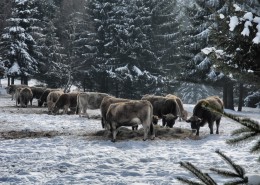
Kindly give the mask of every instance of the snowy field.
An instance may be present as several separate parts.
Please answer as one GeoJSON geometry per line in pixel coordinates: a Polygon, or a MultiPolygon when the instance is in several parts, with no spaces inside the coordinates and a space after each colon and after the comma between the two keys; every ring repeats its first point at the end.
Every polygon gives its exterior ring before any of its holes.
{"type": "MultiPolygon", "coordinates": [[[[141,141],[143,140],[120,140],[115,143],[106,138],[97,138],[90,135],[101,129],[100,119],[93,119],[81,118],[76,115],[47,115],[47,108],[37,108],[35,99],[32,107],[25,108],[15,107],[15,101],[11,101],[11,96],[2,94],[0,97],[0,131],[2,138],[0,138],[0,184],[116,184],[120,185],[131,184],[139,185],[150,184],[170,184],[179,185],[183,184],[176,180],[176,176],[193,177],[189,172],[179,166],[179,161],[186,161],[191,162],[204,172],[208,172],[218,184],[222,184],[228,180],[208,171],[211,166],[219,169],[229,167],[214,151],[219,149],[236,163],[244,167],[250,177],[254,174],[260,174],[260,164],[255,161],[259,155],[254,155],[249,153],[250,147],[253,146],[249,143],[243,146],[231,146],[226,144],[225,141],[230,138],[230,134],[234,129],[241,128],[239,124],[227,118],[223,118],[220,124],[220,135],[209,135],[209,128],[206,126],[201,128],[200,137],[196,140],[187,138],[183,139],[171,139],[165,140],[157,138],[153,140],[141,141]],[[25,134],[31,137],[23,137],[25,134]]],[[[254,109],[244,108],[243,112],[238,114],[260,121],[260,109],[254,109]]],[[[177,121],[174,127],[191,128],[188,123],[177,121]]],[[[92,109],[89,113],[92,118],[100,116],[100,111],[92,109]]],[[[191,114],[194,105],[189,105],[185,104],[184,107],[191,114]]]]}

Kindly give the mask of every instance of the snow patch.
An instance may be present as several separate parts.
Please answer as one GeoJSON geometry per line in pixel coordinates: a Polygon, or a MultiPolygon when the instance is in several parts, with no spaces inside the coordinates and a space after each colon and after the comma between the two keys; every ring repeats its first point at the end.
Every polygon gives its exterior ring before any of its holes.
{"type": "Polygon", "coordinates": [[[233,31],[235,28],[239,23],[238,17],[237,16],[233,16],[230,18],[230,22],[229,25],[230,29],[228,30],[233,31]]]}

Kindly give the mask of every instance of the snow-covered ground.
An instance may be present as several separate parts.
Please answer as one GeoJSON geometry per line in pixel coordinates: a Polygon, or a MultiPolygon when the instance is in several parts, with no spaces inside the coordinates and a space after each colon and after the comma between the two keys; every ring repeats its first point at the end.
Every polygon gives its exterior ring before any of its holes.
{"type": "MultiPolygon", "coordinates": [[[[44,135],[8,139],[0,138],[0,184],[118,184],[122,185],[127,184],[172,184],[176,185],[183,184],[176,180],[176,176],[193,177],[189,172],[179,166],[179,161],[188,161],[200,168],[203,172],[207,172],[216,180],[218,184],[222,184],[228,180],[209,171],[209,168],[214,167],[219,169],[229,167],[214,151],[219,149],[236,163],[243,166],[250,177],[254,174],[260,174],[260,164],[256,162],[259,155],[248,153],[253,143],[249,143],[243,146],[233,146],[227,145],[225,141],[230,138],[230,134],[234,129],[241,128],[239,124],[227,118],[223,118],[220,124],[220,135],[210,135],[209,130],[207,126],[201,128],[201,136],[199,140],[194,140],[187,138],[183,140],[177,139],[164,140],[157,138],[153,140],[144,141],[140,140],[120,140],[114,143],[105,138],[97,139],[88,134],[102,130],[99,119],[93,119],[81,118],[76,115],[48,115],[45,108],[40,108],[36,107],[36,101],[33,102],[34,107],[23,108],[15,107],[15,101],[11,101],[10,95],[0,95],[0,134],[7,134],[36,132],[57,133],[48,138],[44,135]]],[[[238,114],[260,121],[260,109],[254,109],[244,108],[244,112],[238,114]]],[[[175,127],[190,128],[188,123],[177,121],[175,127]]],[[[191,113],[194,105],[185,104],[184,107],[191,113]]],[[[90,115],[94,116],[100,114],[99,110],[91,110],[90,115]]]]}

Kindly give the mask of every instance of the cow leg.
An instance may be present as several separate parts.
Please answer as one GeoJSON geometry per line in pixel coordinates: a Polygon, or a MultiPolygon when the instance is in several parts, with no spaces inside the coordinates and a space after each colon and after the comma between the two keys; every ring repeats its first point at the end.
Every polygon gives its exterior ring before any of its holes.
{"type": "Polygon", "coordinates": [[[221,119],[217,120],[216,121],[216,134],[219,134],[219,129],[220,121],[221,119]]]}
{"type": "Polygon", "coordinates": [[[118,130],[116,126],[116,123],[114,122],[112,122],[111,127],[112,135],[113,139],[112,137],[112,142],[115,142],[116,141],[116,137],[118,130]]]}
{"type": "Polygon", "coordinates": [[[166,125],[166,121],[164,117],[163,116],[162,121],[163,127],[166,125]]]}
{"type": "Polygon", "coordinates": [[[199,136],[199,131],[200,127],[197,128],[196,136],[199,136]]]}
{"type": "Polygon", "coordinates": [[[150,129],[147,123],[144,123],[143,126],[144,132],[144,136],[143,141],[146,141],[148,136],[149,129],[150,129]]]}
{"type": "Polygon", "coordinates": [[[68,112],[68,106],[65,105],[63,110],[63,114],[67,114],[68,112]]]}
{"type": "Polygon", "coordinates": [[[212,122],[208,124],[210,129],[210,134],[213,134],[213,123],[215,122],[212,122]]]}
{"type": "Polygon", "coordinates": [[[153,123],[151,123],[150,128],[151,140],[154,140],[155,136],[154,126],[153,123]]]}
{"type": "Polygon", "coordinates": [[[132,130],[138,130],[138,125],[134,126],[132,126],[132,130]]]}

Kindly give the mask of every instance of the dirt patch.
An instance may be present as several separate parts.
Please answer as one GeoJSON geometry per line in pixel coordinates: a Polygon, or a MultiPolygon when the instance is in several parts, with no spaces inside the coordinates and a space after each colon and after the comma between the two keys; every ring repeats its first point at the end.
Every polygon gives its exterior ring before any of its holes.
{"type": "MultiPolygon", "coordinates": [[[[50,138],[58,136],[74,136],[83,137],[90,140],[110,140],[112,139],[112,135],[110,131],[105,130],[101,130],[94,132],[85,132],[85,133],[81,131],[72,132],[46,131],[39,131],[25,130],[22,130],[18,131],[4,131],[0,132],[0,138],[5,139],[11,139],[32,138],[37,138],[46,137],[50,138]]],[[[158,126],[155,126],[155,131],[156,137],[155,139],[169,140],[180,139],[187,139],[185,138],[195,139],[194,135],[192,134],[191,130],[179,128],[166,128],[158,126]]],[[[117,135],[117,139],[118,141],[129,140],[142,140],[143,138],[143,127],[138,130],[132,130],[126,127],[121,127],[117,135]]]]}
{"type": "MultiPolygon", "coordinates": [[[[196,137],[192,134],[192,131],[188,129],[178,128],[176,127],[172,128],[168,128],[162,127],[157,125],[156,127],[155,125],[155,134],[156,138],[155,139],[169,140],[180,139],[184,139],[188,138],[193,139],[196,137]]],[[[141,128],[138,130],[132,130],[126,127],[122,127],[119,130],[118,134],[117,132],[117,140],[142,140],[144,135],[143,128],[141,128]]],[[[110,140],[112,139],[112,135],[110,131],[105,130],[101,130],[91,134],[89,135],[100,139],[110,140]]]]}
{"type": "Polygon", "coordinates": [[[7,139],[12,139],[29,138],[34,138],[47,137],[49,138],[61,135],[63,134],[56,131],[32,131],[26,130],[22,130],[20,131],[12,131],[4,132],[0,132],[0,138],[7,139]]]}

